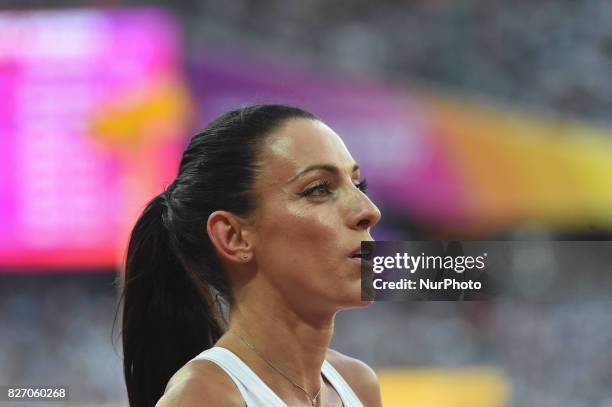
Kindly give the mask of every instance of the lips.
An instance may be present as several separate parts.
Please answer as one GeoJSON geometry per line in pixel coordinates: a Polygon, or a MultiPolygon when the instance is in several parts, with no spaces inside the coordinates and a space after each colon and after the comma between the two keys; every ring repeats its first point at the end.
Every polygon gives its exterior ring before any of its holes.
{"type": "Polygon", "coordinates": [[[350,257],[353,258],[363,258],[365,254],[366,253],[362,253],[361,248],[351,253],[350,257]]]}
{"type": "Polygon", "coordinates": [[[363,245],[366,246],[362,248],[361,243],[360,246],[350,254],[350,258],[363,258],[367,259],[372,253],[371,254],[371,250],[368,246],[370,245],[363,245]]]}

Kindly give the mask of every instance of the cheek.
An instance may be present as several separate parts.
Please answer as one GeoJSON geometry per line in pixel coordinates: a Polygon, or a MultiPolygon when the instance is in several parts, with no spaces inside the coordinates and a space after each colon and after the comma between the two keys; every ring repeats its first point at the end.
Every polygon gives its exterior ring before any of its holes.
{"type": "Polygon", "coordinates": [[[285,207],[285,209],[276,211],[263,222],[260,229],[261,237],[264,241],[266,262],[271,262],[278,267],[290,267],[305,271],[313,272],[317,270],[307,270],[312,267],[320,268],[337,263],[342,251],[339,246],[341,229],[341,225],[333,210],[323,211],[315,211],[295,210],[285,207]]]}
{"type": "Polygon", "coordinates": [[[326,298],[333,303],[354,304],[361,304],[359,294],[361,289],[360,272],[346,257],[346,240],[348,231],[333,207],[320,206],[301,211],[297,210],[293,211],[287,206],[261,223],[258,232],[262,239],[256,253],[259,269],[273,285],[292,298],[302,298],[306,295],[315,295],[322,299],[326,298]]]}

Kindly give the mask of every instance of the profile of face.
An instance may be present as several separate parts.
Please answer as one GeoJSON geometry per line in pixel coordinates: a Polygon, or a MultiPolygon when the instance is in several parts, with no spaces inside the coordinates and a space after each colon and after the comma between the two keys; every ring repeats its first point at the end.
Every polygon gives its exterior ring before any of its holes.
{"type": "Polygon", "coordinates": [[[360,259],[350,257],[359,249],[361,240],[372,240],[370,229],[381,219],[380,211],[362,190],[359,167],[339,136],[321,121],[299,118],[289,120],[267,137],[259,157],[260,170],[253,188],[259,205],[251,215],[253,259],[260,274],[288,301],[299,307],[326,312],[343,308],[366,305],[370,302],[361,301],[361,286],[360,259]]]}

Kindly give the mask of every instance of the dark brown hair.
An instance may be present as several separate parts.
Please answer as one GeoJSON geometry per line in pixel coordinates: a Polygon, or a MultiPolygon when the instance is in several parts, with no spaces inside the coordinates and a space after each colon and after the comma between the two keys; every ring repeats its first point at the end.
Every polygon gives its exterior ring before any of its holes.
{"type": "Polygon", "coordinates": [[[231,295],[228,282],[220,266],[213,246],[206,232],[206,223],[209,215],[216,210],[225,210],[240,215],[246,215],[256,207],[256,200],[252,191],[257,169],[255,162],[265,136],[291,118],[316,119],[312,114],[297,108],[280,105],[255,105],[231,111],[214,120],[205,130],[192,138],[182,157],[178,175],[168,188],[149,202],[132,230],[127,252],[122,297],[123,303],[122,334],[125,377],[130,407],[153,407],[162,395],[171,376],[190,359],[213,345],[224,332],[220,310],[213,293],[217,293],[231,304],[231,295]]]}

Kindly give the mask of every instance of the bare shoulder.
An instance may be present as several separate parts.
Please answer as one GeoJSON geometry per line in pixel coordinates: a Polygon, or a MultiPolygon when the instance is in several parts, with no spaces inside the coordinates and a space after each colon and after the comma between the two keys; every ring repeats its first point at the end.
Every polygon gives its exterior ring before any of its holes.
{"type": "Polygon", "coordinates": [[[359,398],[366,407],[381,407],[382,405],[379,381],[377,376],[373,369],[365,363],[357,359],[350,357],[332,349],[328,349],[327,354],[327,361],[335,368],[354,391],[359,398]]]}
{"type": "Polygon", "coordinates": [[[245,403],[238,389],[228,375],[215,363],[205,360],[196,360],[188,363],[176,372],[169,381],[164,394],[157,403],[155,407],[200,407],[206,405],[212,405],[222,407],[244,407],[245,403]]]}

